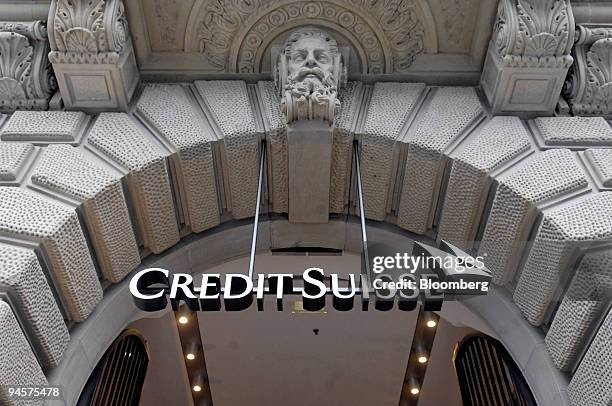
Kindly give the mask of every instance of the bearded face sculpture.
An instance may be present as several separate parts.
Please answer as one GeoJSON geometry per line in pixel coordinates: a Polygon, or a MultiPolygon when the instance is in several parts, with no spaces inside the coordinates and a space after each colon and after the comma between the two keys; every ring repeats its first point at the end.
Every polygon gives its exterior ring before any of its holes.
{"type": "Polygon", "coordinates": [[[328,121],[331,125],[335,113],[340,104],[337,98],[337,92],[340,76],[346,76],[337,44],[334,38],[323,30],[313,27],[303,27],[292,32],[285,43],[284,50],[279,59],[278,70],[282,99],[282,108],[286,116],[288,123],[303,119],[328,121]]]}

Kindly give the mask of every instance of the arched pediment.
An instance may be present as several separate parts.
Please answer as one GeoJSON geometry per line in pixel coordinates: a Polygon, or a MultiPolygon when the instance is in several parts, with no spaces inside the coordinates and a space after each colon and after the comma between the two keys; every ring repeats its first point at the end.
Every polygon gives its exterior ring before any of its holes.
{"type": "Polygon", "coordinates": [[[278,1],[263,0],[245,1],[198,0],[193,6],[185,33],[185,52],[201,52],[220,72],[259,73],[264,50],[282,33],[301,25],[318,25],[337,32],[346,38],[360,60],[363,74],[401,73],[411,66],[416,56],[422,53],[436,53],[438,40],[431,11],[428,4],[422,0],[399,0],[393,1],[355,0],[301,1],[290,0],[278,1]]]}

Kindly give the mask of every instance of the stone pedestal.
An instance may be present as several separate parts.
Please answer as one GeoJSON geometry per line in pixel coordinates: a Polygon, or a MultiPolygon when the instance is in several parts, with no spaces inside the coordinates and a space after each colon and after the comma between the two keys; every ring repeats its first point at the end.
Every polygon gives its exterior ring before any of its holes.
{"type": "Polygon", "coordinates": [[[494,115],[518,115],[524,117],[532,117],[553,114],[557,103],[569,68],[573,60],[570,53],[574,40],[575,27],[569,0],[501,0],[498,9],[497,18],[481,78],[481,85],[494,115]]]}
{"type": "Polygon", "coordinates": [[[64,103],[67,109],[74,109],[94,111],[127,111],[129,102],[138,83],[139,75],[132,46],[129,42],[122,53],[110,52],[91,54],[84,60],[80,60],[69,55],[53,51],[50,56],[60,89],[64,103]]]}
{"type": "Polygon", "coordinates": [[[544,115],[551,115],[555,110],[571,61],[571,57],[556,59],[548,66],[537,66],[536,62],[530,67],[519,58],[514,59],[501,57],[495,49],[494,44],[490,43],[481,80],[481,85],[494,115],[517,115],[525,117],[532,117],[544,115]]]}
{"type": "Polygon", "coordinates": [[[329,213],[330,179],[333,133],[333,127],[327,122],[315,120],[306,120],[290,123],[287,128],[289,179],[289,221],[293,223],[328,223],[329,213]]]}
{"type": "Polygon", "coordinates": [[[49,57],[56,75],[61,94],[66,108],[92,111],[111,110],[126,111],[139,79],[139,74],[127,23],[124,6],[121,0],[74,0],[70,1],[52,0],[49,12],[49,41],[51,48],[49,57]]]}

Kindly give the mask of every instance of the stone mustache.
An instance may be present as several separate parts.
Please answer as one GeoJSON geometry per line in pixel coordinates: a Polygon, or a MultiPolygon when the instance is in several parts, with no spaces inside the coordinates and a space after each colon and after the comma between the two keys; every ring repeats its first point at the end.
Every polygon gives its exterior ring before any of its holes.
{"type": "Polygon", "coordinates": [[[337,98],[337,90],[341,83],[346,77],[346,73],[336,40],[327,32],[315,27],[302,27],[293,31],[285,42],[283,50],[279,57],[277,75],[277,82],[280,87],[282,109],[285,114],[288,123],[300,120],[321,120],[333,123],[334,116],[340,104],[337,98]]]}

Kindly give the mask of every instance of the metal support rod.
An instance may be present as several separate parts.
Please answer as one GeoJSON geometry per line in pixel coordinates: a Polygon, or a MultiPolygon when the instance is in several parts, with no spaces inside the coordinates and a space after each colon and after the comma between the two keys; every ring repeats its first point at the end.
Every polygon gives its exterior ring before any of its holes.
{"type": "Polygon", "coordinates": [[[262,191],[263,184],[264,170],[264,166],[266,154],[266,141],[263,139],[260,145],[261,151],[259,174],[256,206],[253,231],[251,248],[249,266],[249,278],[253,280],[254,270],[256,249],[257,241],[258,227],[260,211],[262,191]]]}
{"type": "Polygon", "coordinates": [[[366,228],[365,217],[363,191],[360,170],[359,150],[359,146],[358,141],[354,141],[354,152],[356,167],[356,173],[358,193],[359,211],[360,221],[361,225],[362,239],[362,247],[364,258],[365,272],[369,281],[370,271],[367,233],[366,228]]]}

